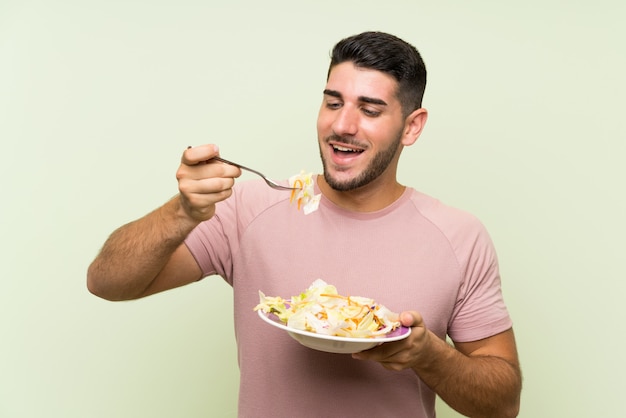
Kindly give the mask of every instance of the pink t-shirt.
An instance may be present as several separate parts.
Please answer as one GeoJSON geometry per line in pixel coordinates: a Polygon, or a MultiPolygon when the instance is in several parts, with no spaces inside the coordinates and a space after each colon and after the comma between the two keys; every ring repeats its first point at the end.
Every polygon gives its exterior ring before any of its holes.
{"type": "Polygon", "coordinates": [[[336,286],[340,294],[370,297],[394,311],[415,310],[422,314],[428,327],[443,340],[448,334],[453,341],[475,341],[510,329],[512,323],[502,298],[496,254],[488,234],[480,222],[470,214],[444,205],[439,201],[410,188],[388,208],[372,213],[354,213],[338,207],[323,197],[318,210],[306,216],[289,202],[289,193],[270,189],[258,180],[237,183],[233,196],[217,205],[216,215],[196,228],[185,241],[205,275],[219,274],[234,288],[234,315],[240,373],[239,414],[240,418],[287,417],[301,418],[340,417],[434,417],[435,395],[412,370],[397,372],[387,370],[377,363],[352,359],[350,355],[326,353],[304,347],[280,330],[265,324],[252,309],[259,303],[259,289],[267,295],[288,297],[299,294],[318,278],[336,286]]]}

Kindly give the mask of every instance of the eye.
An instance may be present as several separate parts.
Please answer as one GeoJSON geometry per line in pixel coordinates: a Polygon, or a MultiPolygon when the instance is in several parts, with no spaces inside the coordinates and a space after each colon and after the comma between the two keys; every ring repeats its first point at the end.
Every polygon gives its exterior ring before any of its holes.
{"type": "Polygon", "coordinates": [[[326,107],[330,109],[339,109],[342,105],[342,103],[338,101],[327,101],[326,103],[326,107]]]}
{"type": "Polygon", "coordinates": [[[382,112],[378,110],[366,107],[362,107],[361,109],[364,114],[369,117],[379,117],[382,112]]]}

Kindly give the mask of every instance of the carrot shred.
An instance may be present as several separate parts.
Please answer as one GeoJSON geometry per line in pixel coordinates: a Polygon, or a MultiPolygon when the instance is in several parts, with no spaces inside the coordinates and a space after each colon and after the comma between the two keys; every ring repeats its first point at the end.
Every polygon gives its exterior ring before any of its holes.
{"type": "MultiPolygon", "coordinates": [[[[303,183],[300,179],[296,179],[294,182],[293,186],[294,188],[291,192],[290,200],[290,204],[292,202],[296,195],[297,190],[301,190],[305,187],[303,183]]],[[[300,207],[300,203],[301,199],[298,199],[298,210],[300,207]]]]}

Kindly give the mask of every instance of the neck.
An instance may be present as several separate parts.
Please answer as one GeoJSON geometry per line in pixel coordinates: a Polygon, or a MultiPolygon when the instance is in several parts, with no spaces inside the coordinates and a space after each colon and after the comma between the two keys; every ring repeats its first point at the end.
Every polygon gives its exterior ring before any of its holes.
{"type": "Polygon", "coordinates": [[[325,180],[323,175],[317,175],[317,183],[320,190],[325,197],[338,206],[351,211],[358,212],[372,212],[380,210],[390,205],[394,202],[403,194],[406,187],[398,183],[395,179],[390,182],[380,182],[376,181],[360,188],[349,191],[339,191],[331,188],[325,180]]]}

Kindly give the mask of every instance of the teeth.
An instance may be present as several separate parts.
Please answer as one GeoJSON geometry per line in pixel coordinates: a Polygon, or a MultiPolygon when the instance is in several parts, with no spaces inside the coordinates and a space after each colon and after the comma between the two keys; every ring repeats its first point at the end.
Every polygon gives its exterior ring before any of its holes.
{"type": "Polygon", "coordinates": [[[336,146],[333,146],[335,150],[343,152],[353,152],[357,153],[361,151],[357,150],[340,146],[334,145],[336,146]]]}

